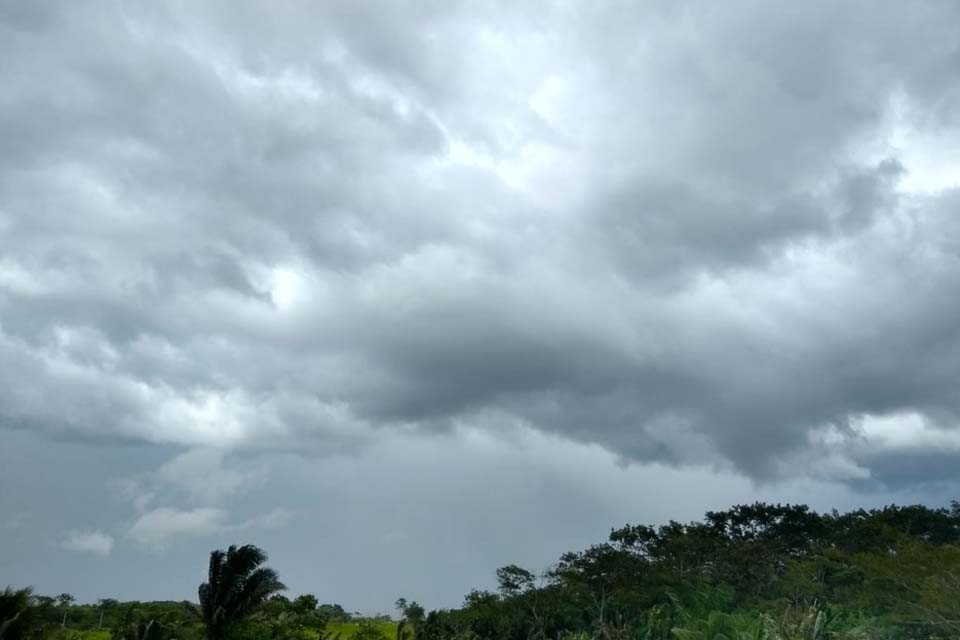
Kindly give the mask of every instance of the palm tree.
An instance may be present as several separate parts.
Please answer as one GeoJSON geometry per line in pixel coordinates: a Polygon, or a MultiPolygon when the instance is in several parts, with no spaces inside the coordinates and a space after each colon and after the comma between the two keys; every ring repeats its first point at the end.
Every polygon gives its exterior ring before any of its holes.
{"type": "Polygon", "coordinates": [[[202,616],[206,629],[208,640],[224,640],[234,625],[258,609],[271,595],[286,588],[279,580],[276,572],[270,568],[261,566],[267,559],[266,552],[253,545],[236,546],[232,544],[227,551],[213,550],[210,555],[208,581],[200,585],[198,592],[202,616]]]}

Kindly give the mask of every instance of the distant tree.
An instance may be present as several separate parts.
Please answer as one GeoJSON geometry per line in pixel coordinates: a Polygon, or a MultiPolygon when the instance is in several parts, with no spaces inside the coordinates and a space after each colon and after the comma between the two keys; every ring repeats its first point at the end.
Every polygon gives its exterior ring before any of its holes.
{"type": "Polygon", "coordinates": [[[264,604],[258,609],[258,617],[261,618],[277,617],[283,615],[293,613],[293,605],[290,599],[283,595],[279,594],[275,594],[268,598],[264,604]]]}
{"type": "Polygon", "coordinates": [[[352,615],[348,612],[339,604],[324,603],[317,607],[317,612],[327,620],[329,621],[344,622],[351,620],[352,615]]]}
{"type": "Polygon", "coordinates": [[[504,597],[508,597],[515,596],[530,589],[534,585],[535,577],[533,573],[516,565],[511,564],[497,569],[496,572],[499,590],[504,597]]]}
{"type": "Polygon", "coordinates": [[[249,617],[235,636],[234,640],[316,640],[324,635],[327,619],[317,608],[317,600],[313,595],[305,594],[292,601],[281,595],[274,595],[255,613],[249,617]]]}
{"type": "Polygon", "coordinates": [[[108,598],[98,600],[99,612],[98,630],[102,629],[104,616],[105,612],[115,609],[119,603],[117,600],[108,598]]]}
{"type": "Polygon", "coordinates": [[[396,600],[395,605],[400,614],[401,618],[397,625],[396,634],[397,640],[409,640],[410,636],[415,636],[424,621],[426,617],[425,609],[415,601],[408,601],[402,597],[396,600]]]}
{"type": "Polygon", "coordinates": [[[318,602],[317,598],[311,594],[303,594],[295,599],[292,604],[293,608],[299,613],[308,613],[313,612],[317,609],[318,602]]]}
{"type": "Polygon", "coordinates": [[[275,571],[262,565],[267,559],[266,553],[254,545],[232,546],[227,551],[217,550],[211,552],[208,573],[208,581],[201,584],[198,590],[201,612],[208,640],[222,640],[228,637],[234,625],[250,615],[263,605],[271,595],[286,588],[280,581],[275,571]]]}
{"type": "Polygon", "coordinates": [[[66,627],[68,611],[70,606],[75,600],[74,596],[68,593],[62,593],[56,597],[57,605],[63,609],[63,616],[61,625],[61,629],[66,627]]]}

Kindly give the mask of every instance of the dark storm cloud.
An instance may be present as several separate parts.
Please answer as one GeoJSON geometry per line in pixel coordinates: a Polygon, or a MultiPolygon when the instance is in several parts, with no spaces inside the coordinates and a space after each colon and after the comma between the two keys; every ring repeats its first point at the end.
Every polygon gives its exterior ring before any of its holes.
{"type": "MultiPolygon", "coordinates": [[[[607,448],[625,460],[728,466],[757,478],[806,475],[895,482],[944,475],[921,463],[890,466],[902,445],[877,441],[874,420],[909,414],[950,435],[960,409],[954,383],[960,373],[960,231],[953,183],[911,189],[917,153],[910,141],[957,133],[960,92],[952,5],[931,2],[909,5],[763,5],[561,6],[523,13],[500,5],[236,5],[1,5],[0,140],[0,418],[3,424],[87,437],[212,446],[347,448],[367,446],[389,429],[528,428],[607,448]]],[[[227,523],[224,514],[206,510],[183,516],[205,531],[227,523]]],[[[77,530],[75,545],[107,549],[97,531],[77,530]]]]}

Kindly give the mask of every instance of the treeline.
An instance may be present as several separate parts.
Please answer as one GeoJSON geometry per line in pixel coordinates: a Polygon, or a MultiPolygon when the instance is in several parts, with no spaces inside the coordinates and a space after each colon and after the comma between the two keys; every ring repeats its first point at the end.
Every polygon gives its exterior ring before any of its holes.
{"type": "MultiPolygon", "coordinates": [[[[202,640],[206,635],[201,613],[197,604],[189,601],[120,601],[113,599],[101,599],[95,604],[73,604],[73,599],[68,593],[55,597],[35,595],[28,589],[0,591],[0,623],[10,621],[0,638],[4,640],[82,640],[110,638],[132,640],[165,640],[172,637],[181,640],[202,640]]],[[[377,622],[377,618],[364,618],[348,612],[340,604],[318,604],[315,596],[307,594],[291,599],[278,594],[270,597],[244,624],[238,635],[251,638],[270,638],[288,640],[299,637],[317,639],[329,626],[377,622]]]]}
{"type": "Polygon", "coordinates": [[[671,522],[663,526],[629,525],[611,531],[607,542],[563,555],[552,569],[540,575],[512,564],[497,570],[498,592],[471,591],[460,609],[431,612],[417,631],[417,640],[539,640],[577,638],[665,640],[867,638],[960,638],[960,505],[934,509],[923,506],[891,506],[881,509],[819,514],[805,506],[756,503],[708,513],[702,521],[687,523],[671,522]]]}
{"type": "Polygon", "coordinates": [[[95,605],[76,605],[67,593],[52,599],[9,588],[0,593],[0,640],[732,640],[917,640],[960,638],[960,503],[946,508],[911,506],[819,514],[805,506],[756,503],[707,514],[702,521],[657,526],[628,525],[612,530],[606,542],[562,555],[551,569],[539,575],[513,564],[496,570],[498,591],[470,591],[461,608],[426,612],[417,602],[396,601],[401,621],[354,618],[339,605],[321,604],[309,594],[291,600],[278,593],[285,588],[276,573],[263,564],[267,554],[252,545],[211,552],[207,580],[198,588],[198,601],[137,603],[102,600],[95,605]]]}

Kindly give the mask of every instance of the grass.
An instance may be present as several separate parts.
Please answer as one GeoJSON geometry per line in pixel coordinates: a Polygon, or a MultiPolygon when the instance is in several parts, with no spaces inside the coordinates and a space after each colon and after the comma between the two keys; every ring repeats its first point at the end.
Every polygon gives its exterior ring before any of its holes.
{"type": "MultiPolygon", "coordinates": [[[[355,622],[349,622],[345,623],[331,623],[326,626],[325,632],[333,635],[340,634],[339,640],[350,640],[356,633],[359,627],[359,623],[355,622]]],[[[111,632],[106,629],[102,630],[75,630],[70,632],[69,640],[111,640],[111,632]]],[[[378,621],[373,623],[384,635],[389,640],[396,640],[396,623],[388,621],[384,622],[378,621]]]]}
{"type": "MultiPolygon", "coordinates": [[[[359,627],[358,623],[351,622],[349,623],[329,623],[326,628],[327,633],[335,634],[340,633],[340,640],[350,640],[356,633],[359,627]]],[[[373,624],[390,640],[396,640],[396,622],[374,622],[373,624]]]]}

